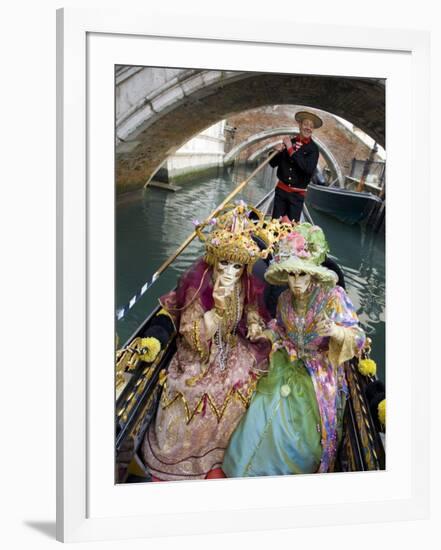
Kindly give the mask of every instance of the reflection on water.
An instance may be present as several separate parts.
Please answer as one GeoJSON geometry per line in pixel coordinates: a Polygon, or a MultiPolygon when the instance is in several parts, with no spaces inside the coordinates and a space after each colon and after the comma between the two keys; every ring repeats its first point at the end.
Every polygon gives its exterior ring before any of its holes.
{"type": "MultiPolygon", "coordinates": [[[[183,185],[182,189],[176,193],[154,188],[148,188],[142,192],[119,199],[116,212],[116,309],[123,307],[140,288],[193,231],[192,219],[203,220],[247,175],[243,172],[226,171],[207,180],[183,185]]],[[[328,216],[310,208],[314,221],[323,228],[328,239],[332,254],[344,270],[348,292],[357,310],[362,325],[373,341],[373,358],[377,361],[380,378],[384,379],[385,335],[385,248],[384,237],[357,226],[348,226],[328,216]]],[[[156,304],[159,297],[175,286],[178,278],[203,252],[203,245],[195,239],[171,266],[165,271],[144,296],[116,326],[121,343],[125,342],[156,304]]],[[[238,197],[254,205],[271,189],[272,171],[269,169],[257,175],[238,197]]]]}

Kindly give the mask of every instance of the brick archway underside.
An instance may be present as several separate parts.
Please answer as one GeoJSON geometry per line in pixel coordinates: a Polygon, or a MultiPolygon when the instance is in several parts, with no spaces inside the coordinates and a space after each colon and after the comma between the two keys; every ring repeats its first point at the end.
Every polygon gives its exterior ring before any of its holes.
{"type": "Polygon", "coordinates": [[[156,114],[140,131],[129,136],[117,151],[117,186],[124,190],[135,189],[148,182],[166,158],[191,138],[213,124],[234,114],[263,106],[292,104],[311,107],[323,110],[346,119],[364,131],[384,147],[385,141],[385,89],[384,80],[320,76],[243,73],[231,79],[220,79],[211,85],[197,89],[192,93],[180,98],[165,112],[156,114]]]}

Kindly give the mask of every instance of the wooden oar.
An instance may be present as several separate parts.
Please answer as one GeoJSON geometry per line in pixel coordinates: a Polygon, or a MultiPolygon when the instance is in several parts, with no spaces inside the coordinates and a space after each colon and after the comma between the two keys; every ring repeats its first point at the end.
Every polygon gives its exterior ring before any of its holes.
{"type": "MultiPolygon", "coordinates": [[[[238,185],[236,189],[229,194],[224,201],[213,210],[201,224],[202,225],[209,222],[208,221],[212,218],[241,191],[258,172],[279,152],[275,151],[264,161],[242,182],[238,185]]],[[[180,246],[159,268],[153,275],[152,282],[161,274],[192,241],[197,235],[195,230],[180,246]]]]}

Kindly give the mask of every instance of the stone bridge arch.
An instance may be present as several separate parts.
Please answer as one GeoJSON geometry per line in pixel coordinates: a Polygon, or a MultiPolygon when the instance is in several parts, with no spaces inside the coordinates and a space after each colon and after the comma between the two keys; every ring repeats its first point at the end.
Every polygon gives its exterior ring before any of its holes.
{"type": "Polygon", "coordinates": [[[139,187],[148,182],[167,157],[172,154],[187,141],[216,122],[243,111],[264,106],[289,104],[317,108],[349,120],[383,146],[385,141],[385,89],[384,80],[307,75],[301,75],[172,69],[155,70],[156,80],[152,76],[152,68],[143,67],[119,68],[116,73],[117,115],[116,125],[117,145],[117,185],[124,190],[139,187]]]}
{"type": "MultiPolygon", "coordinates": [[[[217,71],[186,69],[178,69],[139,67],[121,67],[116,73],[116,136],[117,146],[122,143],[133,140],[138,135],[158,121],[162,117],[182,105],[188,100],[197,101],[203,96],[209,95],[223,87],[227,82],[230,84],[247,77],[248,73],[228,71],[217,71]]],[[[207,124],[204,129],[212,124],[207,124]]]]}

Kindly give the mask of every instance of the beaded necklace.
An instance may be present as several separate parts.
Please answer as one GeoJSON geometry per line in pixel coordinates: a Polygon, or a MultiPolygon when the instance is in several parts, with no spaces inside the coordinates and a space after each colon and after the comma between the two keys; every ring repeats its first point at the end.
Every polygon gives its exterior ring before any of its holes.
{"type": "Polygon", "coordinates": [[[240,291],[240,285],[236,284],[231,297],[227,299],[225,312],[214,336],[214,341],[219,351],[219,363],[221,371],[225,370],[230,348],[235,346],[237,339],[236,333],[238,324],[240,320],[241,316],[240,291]]]}

